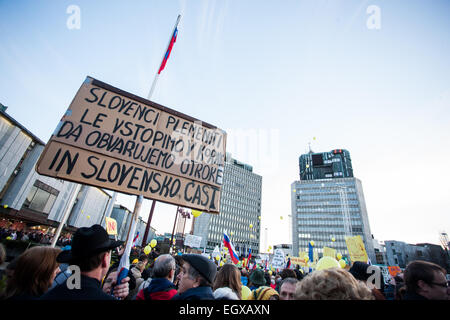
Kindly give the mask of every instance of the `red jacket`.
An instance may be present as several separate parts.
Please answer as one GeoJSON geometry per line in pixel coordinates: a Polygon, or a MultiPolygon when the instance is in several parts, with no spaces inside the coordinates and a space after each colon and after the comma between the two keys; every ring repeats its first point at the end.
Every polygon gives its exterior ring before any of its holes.
{"type": "Polygon", "coordinates": [[[178,293],[174,284],[168,280],[164,278],[156,278],[151,280],[150,285],[144,289],[140,290],[135,300],[169,300],[178,293]]]}

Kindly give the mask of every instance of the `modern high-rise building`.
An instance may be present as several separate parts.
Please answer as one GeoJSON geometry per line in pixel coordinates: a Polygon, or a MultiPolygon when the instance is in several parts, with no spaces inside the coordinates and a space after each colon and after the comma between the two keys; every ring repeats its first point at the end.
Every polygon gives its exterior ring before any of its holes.
{"type": "Polygon", "coordinates": [[[376,261],[372,235],[370,229],[366,206],[361,181],[353,176],[353,172],[349,151],[341,149],[337,149],[330,152],[318,153],[309,152],[300,156],[299,160],[300,174],[300,180],[292,183],[291,188],[292,225],[293,243],[293,253],[308,252],[308,243],[313,240],[320,258],[323,253],[323,246],[334,248],[343,255],[348,255],[345,237],[360,235],[364,242],[365,248],[371,261],[376,261]]]}
{"type": "Polygon", "coordinates": [[[214,250],[215,246],[220,246],[223,242],[223,233],[226,230],[232,242],[239,254],[246,254],[251,247],[252,255],[259,253],[260,233],[261,198],[262,190],[262,177],[254,173],[252,167],[237,160],[232,158],[231,154],[227,153],[224,169],[219,214],[209,214],[205,213],[194,219],[194,235],[202,237],[201,247],[206,249],[206,253],[214,250]]]}

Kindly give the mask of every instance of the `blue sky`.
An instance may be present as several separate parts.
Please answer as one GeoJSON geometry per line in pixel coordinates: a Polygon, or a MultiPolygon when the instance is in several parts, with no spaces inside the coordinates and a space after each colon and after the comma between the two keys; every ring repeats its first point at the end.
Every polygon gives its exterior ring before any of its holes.
{"type": "MultiPolygon", "coordinates": [[[[146,98],[165,49],[177,15],[182,14],[177,40],[166,68],[162,73],[152,100],[222,128],[230,134],[227,148],[235,158],[253,165],[255,172],[263,176],[262,226],[268,228],[268,245],[288,241],[288,216],[290,212],[290,184],[298,178],[298,157],[307,150],[309,141],[314,152],[325,152],[337,148],[350,150],[355,176],[362,181],[372,232],[377,239],[438,243],[438,231],[450,231],[449,171],[444,164],[449,157],[450,125],[450,3],[446,1],[405,0],[401,1],[173,1],[0,1],[0,102],[8,106],[8,113],[46,142],[87,75],[146,98]],[[66,24],[70,16],[66,11],[71,4],[80,7],[80,29],[69,29],[66,24]],[[373,4],[380,10],[380,29],[369,29],[366,24],[371,15],[365,10],[373,4]],[[246,141],[245,137],[254,136],[257,143],[246,141]]],[[[171,232],[175,207],[158,203],[152,224],[160,232],[171,232]]],[[[121,196],[120,201],[132,210],[134,199],[121,196]]],[[[145,201],[142,215],[146,219],[151,201],[145,201]]]]}

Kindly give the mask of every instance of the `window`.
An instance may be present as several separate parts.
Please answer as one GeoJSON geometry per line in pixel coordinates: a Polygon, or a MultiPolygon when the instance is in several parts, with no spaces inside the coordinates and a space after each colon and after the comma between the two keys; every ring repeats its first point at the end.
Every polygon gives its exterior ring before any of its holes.
{"type": "Polygon", "coordinates": [[[45,184],[38,180],[36,180],[25,200],[22,207],[28,208],[35,211],[39,211],[48,214],[51,210],[56,199],[59,193],[59,191],[45,184]]]}

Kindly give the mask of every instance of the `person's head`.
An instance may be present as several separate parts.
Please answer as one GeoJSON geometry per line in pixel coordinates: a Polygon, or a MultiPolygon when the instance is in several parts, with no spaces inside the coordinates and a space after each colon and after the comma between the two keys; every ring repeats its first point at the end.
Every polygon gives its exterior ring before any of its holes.
{"type": "Polygon", "coordinates": [[[23,294],[30,294],[34,296],[40,296],[46,292],[51,286],[55,277],[59,272],[59,263],[57,263],[56,258],[61,250],[56,248],[38,246],[29,249],[20,255],[16,262],[15,261],[14,271],[11,278],[8,282],[7,289],[7,296],[11,296],[23,294]]]}
{"type": "Polygon", "coordinates": [[[286,268],[281,271],[280,275],[282,279],[289,278],[297,278],[297,276],[294,270],[292,269],[288,269],[286,268]]]}
{"type": "Polygon", "coordinates": [[[331,269],[317,270],[309,274],[296,284],[295,299],[298,300],[373,300],[374,297],[369,289],[362,283],[357,280],[346,270],[337,268],[329,268],[331,269]]]}
{"type": "Polygon", "coordinates": [[[380,268],[377,266],[371,266],[365,262],[356,261],[349,270],[349,271],[356,279],[361,281],[365,283],[369,288],[376,288],[382,291],[384,290],[384,278],[380,268]]]}
{"type": "MultiPolygon", "coordinates": [[[[264,276],[264,271],[260,269],[257,269],[253,271],[250,276],[249,279],[250,284],[257,287],[264,286],[266,285],[266,280],[264,276]]],[[[268,283],[267,285],[269,285],[268,283]]]]}
{"type": "Polygon", "coordinates": [[[217,273],[214,283],[213,290],[217,290],[219,288],[227,287],[237,294],[238,298],[241,299],[241,294],[242,286],[240,277],[240,273],[237,267],[231,264],[227,264],[223,265],[217,273]]]}
{"type": "Polygon", "coordinates": [[[242,268],[241,271],[241,276],[248,277],[248,271],[244,268],[242,268]]]}
{"type": "Polygon", "coordinates": [[[149,260],[149,259],[148,255],[144,254],[141,254],[139,257],[139,261],[143,263],[145,268],[145,266],[146,266],[149,260]]]}
{"type": "Polygon", "coordinates": [[[153,277],[156,278],[165,278],[173,282],[176,268],[176,263],[174,258],[169,254],[163,254],[158,257],[154,262],[153,269],[152,268],[153,277]]]}
{"type": "Polygon", "coordinates": [[[416,293],[430,300],[448,300],[450,297],[450,291],[446,277],[446,271],[438,265],[430,262],[422,261],[413,261],[408,264],[404,273],[404,279],[407,293],[416,293]]]}
{"type": "Polygon", "coordinates": [[[71,265],[77,265],[82,273],[89,274],[93,277],[101,281],[108,271],[110,266],[111,256],[111,250],[119,246],[122,242],[109,239],[109,237],[105,229],[97,224],[87,228],[88,227],[79,228],[74,235],[71,245],[71,249],[62,251],[57,258],[58,263],[68,263],[71,265]]]}
{"type": "Polygon", "coordinates": [[[262,286],[252,291],[250,295],[247,299],[248,300],[279,300],[279,296],[278,292],[270,287],[266,286],[262,286]]]}
{"type": "Polygon", "coordinates": [[[178,275],[178,293],[180,294],[192,288],[207,286],[212,287],[212,283],[213,283],[217,272],[217,268],[215,264],[204,256],[197,254],[182,254],[183,263],[181,267],[180,272],[178,275]]]}
{"type": "Polygon", "coordinates": [[[281,282],[280,291],[280,300],[296,300],[294,299],[296,287],[298,280],[294,278],[286,278],[281,282]]]}

